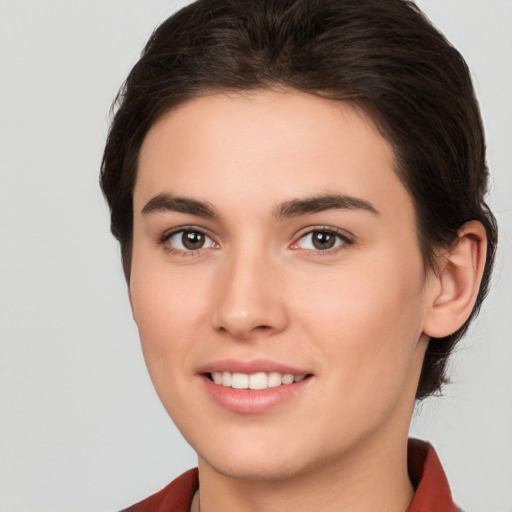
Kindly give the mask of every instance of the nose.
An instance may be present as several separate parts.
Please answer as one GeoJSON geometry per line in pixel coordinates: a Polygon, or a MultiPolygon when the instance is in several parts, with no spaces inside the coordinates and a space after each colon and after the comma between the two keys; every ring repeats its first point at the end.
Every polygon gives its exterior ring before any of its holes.
{"type": "Polygon", "coordinates": [[[288,316],[283,285],[282,273],[270,261],[256,255],[250,256],[246,254],[238,256],[233,256],[229,261],[225,261],[216,278],[216,287],[212,320],[212,325],[215,330],[229,335],[238,340],[247,340],[258,336],[275,334],[284,330],[288,323],[288,316]]]}

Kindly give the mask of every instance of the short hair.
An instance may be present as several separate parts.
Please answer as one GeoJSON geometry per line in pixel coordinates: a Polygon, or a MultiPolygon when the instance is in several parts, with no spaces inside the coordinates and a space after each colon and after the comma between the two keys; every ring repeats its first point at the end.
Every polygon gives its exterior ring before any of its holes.
{"type": "Polygon", "coordinates": [[[487,256],[481,285],[471,317],[451,336],[431,340],[428,346],[416,395],[418,400],[440,391],[446,380],[446,365],[448,357],[478,311],[488,289],[497,241],[496,221],[485,201],[488,179],[482,122],[469,71],[463,57],[430,22],[413,2],[405,0],[198,0],[175,13],[155,30],[119,92],[113,106],[115,111],[103,156],[100,182],[111,211],[111,231],[120,243],[124,271],[128,284],[130,279],[133,221],[133,195],[140,149],[147,132],[162,115],[192,98],[214,93],[289,88],[346,103],[364,109],[394,150],[396,173],[413,200],[419,245],[425,266],[435,270],[436,249],[450,246],[457,238],[459,229],[466,221],[477,220],[484,225],[487,236],[487,256]]]}

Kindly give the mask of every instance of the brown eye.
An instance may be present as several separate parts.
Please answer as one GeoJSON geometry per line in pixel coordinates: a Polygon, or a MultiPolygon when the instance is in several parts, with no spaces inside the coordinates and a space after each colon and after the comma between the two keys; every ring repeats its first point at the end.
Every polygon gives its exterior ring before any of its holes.
{"type": "Polygon", "coordinates": [[[184,231],[182,235],[182,243],[185,248],[191,250],[196,250],[202,248],[205,242],[205,235],[202,233],[194,231],[184,231]]]}
{"type": "Polygon", "coordinates": [[[216,245],[210,237],[201,231],[197,230],[188,229],[186,230],[181,230],[174,233],[168,237],[167,242],[173,249],[184,252],[197,251],[202,249],[211,248],[216,245]]]}
{"type": "Polygon", "coordinates": [[[336,242],[336,235],[332,233],[324,231],[316,231],[312,233],[312,243],[314,247],[318,250],[324,250],[333,248],[336,242]]]}
{"type": "Polygon", "coordinates": [[[296,248],[318,251],[327,251],[336,248],[345,244],[350,244],[350,240],[337,232],[326,229],[318,229],[309,232],[302,236],[296,244],[296,248]]]}

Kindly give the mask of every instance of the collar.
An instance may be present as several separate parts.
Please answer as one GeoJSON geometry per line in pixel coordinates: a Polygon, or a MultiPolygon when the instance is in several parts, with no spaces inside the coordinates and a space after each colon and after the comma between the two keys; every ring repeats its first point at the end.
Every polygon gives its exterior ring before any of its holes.
{"type": "Polygon", "coordinates": [[[416,439],[410,439],[408,445],[408,466],[410,478],[416,490],[412,501],[406,512],[429,512],[433,511],[454,512],[460,512],[453,501],[447,479],[435,450],[430,444],[416,439]]]}

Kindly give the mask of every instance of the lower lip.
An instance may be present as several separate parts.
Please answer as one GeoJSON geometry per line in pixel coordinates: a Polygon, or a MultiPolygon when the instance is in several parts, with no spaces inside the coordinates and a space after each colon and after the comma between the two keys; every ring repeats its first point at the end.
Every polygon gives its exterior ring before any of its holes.
{"type": "Polygon", "coordinates": [[[302,392],[310,383],[311,377],[308,377],[301,381],[294,383],[261,390],[252,390],[248,389],[240,390],[216,384],[205,375],[202,375],[201,378],[208,394],[218,404],[229,411],[250,414],[255,414],[267,412],[291,400],[302,392]]]}

